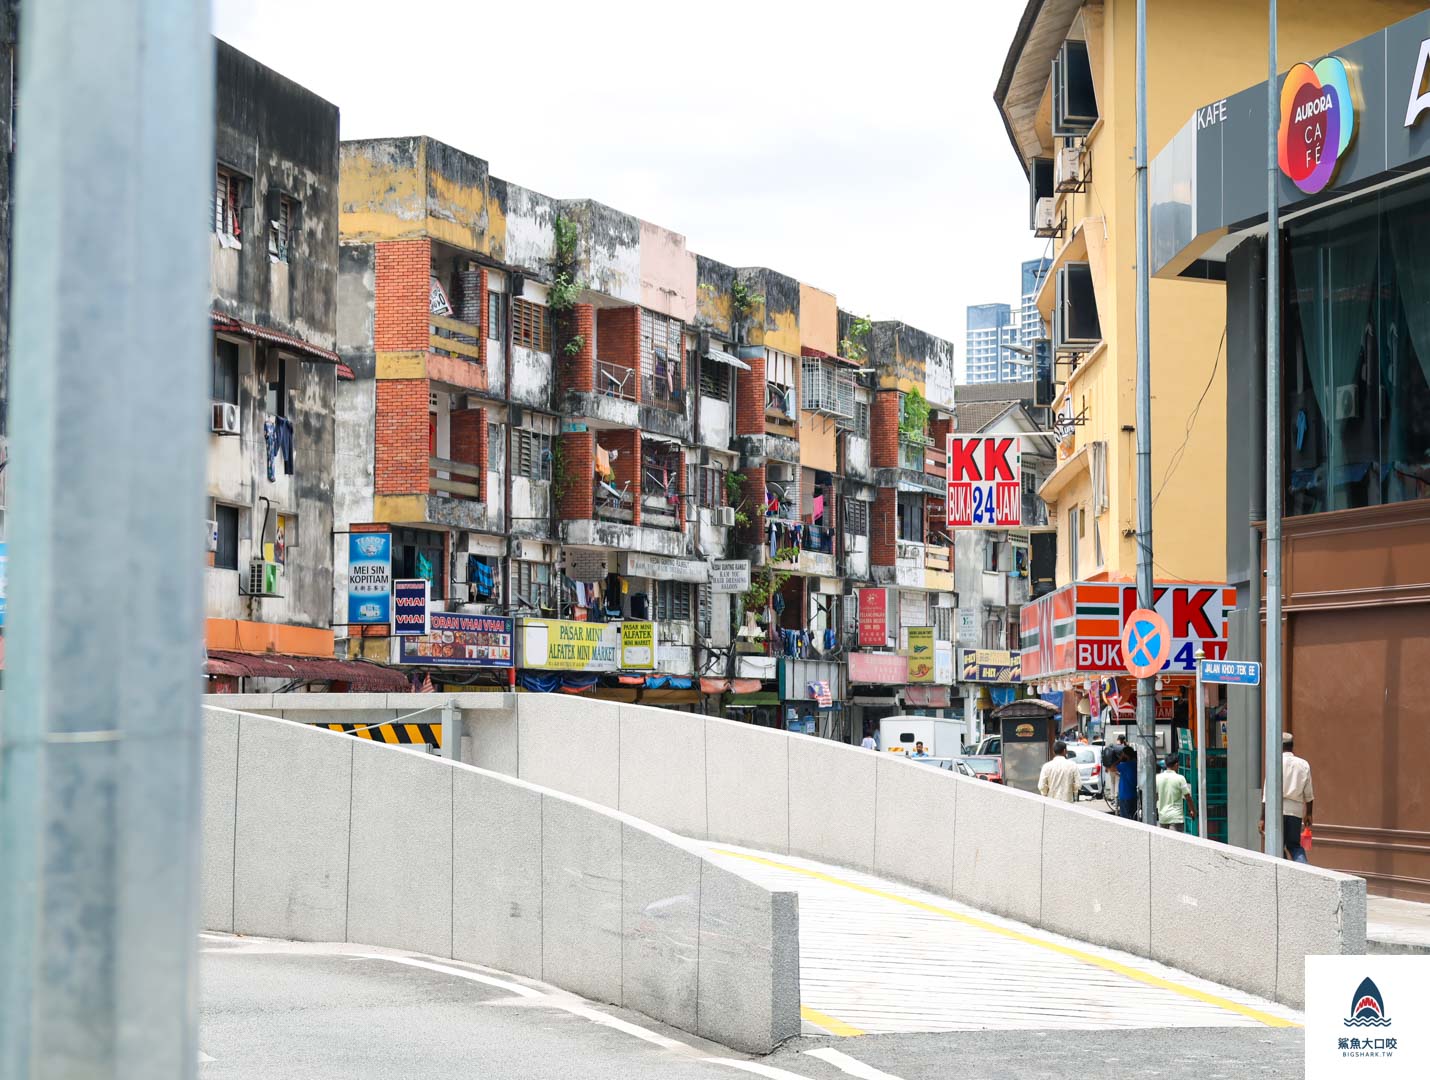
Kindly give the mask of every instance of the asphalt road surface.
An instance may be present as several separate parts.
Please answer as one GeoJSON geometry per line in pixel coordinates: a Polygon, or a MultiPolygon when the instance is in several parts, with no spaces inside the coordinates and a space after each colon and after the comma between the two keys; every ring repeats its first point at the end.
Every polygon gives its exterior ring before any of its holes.
{"type": "Polygon", "coordinates": [[[201,1080],[471,1080],[640,1080],[644,1078],[731,1078],[743,1074],[781,1078],[931,1080],[947,1078],[1124,1078],[1130,1075],[1203,1079],[1301,1076],[1302,1032],[1293,1028],[1244,1027],[1113,1030],[1002,1030],[799,1038],[767,1058],[753,1060],[625,1011],[588,1002],[546,985],[470,965],[357,946],[301,944],[207,935],[202,939],[200,1069],[201,1080]]]}

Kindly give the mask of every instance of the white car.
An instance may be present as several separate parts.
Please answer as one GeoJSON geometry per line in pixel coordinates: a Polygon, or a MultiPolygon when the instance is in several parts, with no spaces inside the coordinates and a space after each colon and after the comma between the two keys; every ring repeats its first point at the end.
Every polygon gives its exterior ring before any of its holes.
{"type": "Polygon", "coordinates": [[[1069,756],[1077,764],[1080,775],[1080,793],[1096,798],[1101,796],[1103,788],[1103,769],[1101,763],[1101,747],[1082,745],[1069,746],[1069,756]]]}

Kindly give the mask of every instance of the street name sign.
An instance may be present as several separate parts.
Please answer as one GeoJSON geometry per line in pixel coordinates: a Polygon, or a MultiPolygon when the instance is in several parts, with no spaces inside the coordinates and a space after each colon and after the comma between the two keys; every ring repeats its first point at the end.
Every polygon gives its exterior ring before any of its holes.
{"type": "Polygon", "coordinates": [[[1203,660],[1201,664],[1201,677],[1203,682],[1223,684],[1252,685],[1259,685],[1261,681],[1261,666],[1259,662],[1234,661],[1230,660],[1203,660]]]}

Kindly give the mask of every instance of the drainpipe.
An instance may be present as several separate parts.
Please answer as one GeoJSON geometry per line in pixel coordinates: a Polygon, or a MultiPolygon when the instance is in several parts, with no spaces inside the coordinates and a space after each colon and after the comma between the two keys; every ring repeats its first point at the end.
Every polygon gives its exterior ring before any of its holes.
{"type": "Polygon", "coordinates": [[[505,430],[506,452],[503,471],[504,531],[508,540],[508,549],[503,558],[503,576],[502,599],[503,608],[509,615],[511,610],[511,569],[510,544],[512,529],[513,428],[511,406],[514,360],[513,350],[514,330],[514,303],[517,298],[512,291],[513,272],[508,271],[506,275],[508,302],[506,306],[506,324],[503,330],[504,358],[504,386],[503,399],[507,407],[505,430]]]}

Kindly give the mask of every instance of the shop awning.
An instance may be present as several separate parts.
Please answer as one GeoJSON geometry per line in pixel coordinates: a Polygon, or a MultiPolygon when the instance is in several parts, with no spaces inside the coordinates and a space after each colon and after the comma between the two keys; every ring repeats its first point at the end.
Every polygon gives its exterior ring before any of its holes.
{"type": "Polygon", "coordinates": [[[641,693],[640,700],[641,704],[660,705],[683,704],[697,704],[700,699],[699,693],[692,689],[647,689],[641,693]]]}
{"type": "Polygon", "coordinates": [[[730,692],[737,694],[751,694],[760,691],[763,680],[751,678],[735,678],[731,679],[715,677],[702,677],[700,681],[700,691],[705,694],[714,694],[730,692]]]}
{"type": "Polygon", "coordinates": [[[705,358],[745,371],[751,370],[749,365],[734,355],[712,347],[705,353],[705,358]]]}
{"type": "Polygon", "coordinates": [[[258,654],[209,649],[206,670],[207,674],[281,679],[288,681],[321,681],[347,684],[352,692],[405,692],[411,689],[407,676],[401,671],[368,661],[289,655],[272,653],[258,654]]]}
{"type": "Polygon", "coordinates": [[[726,706],[737,707],[743,706],[752,707],[757,706],[778,705],[780,701],[778,693],[771,691],[763,692],[732,695],[726,702],[726,706]]]}
{"type": "Polygon", "coordinates": [[[211,311],[211,317],[214,329],[262,340],[275,344],[281,345],[316,359],[336,364],[341,361],[337,353],[311,344],[296,336],[231,317],[216,311],[211,311]]]}

